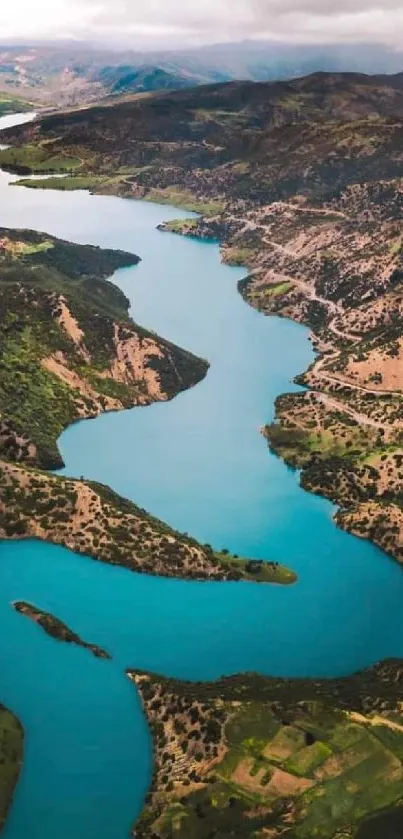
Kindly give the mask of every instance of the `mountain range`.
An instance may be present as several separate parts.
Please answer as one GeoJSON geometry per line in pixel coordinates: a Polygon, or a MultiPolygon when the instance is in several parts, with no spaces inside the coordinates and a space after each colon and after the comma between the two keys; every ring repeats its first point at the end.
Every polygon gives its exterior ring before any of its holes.
{"type": "Polygon", "coordinates": [[[92,44],[73,42],[39,42],[23,44],[11,43],[0,44],[0,89],[38,103],[53,106],[72,106],[101,100],[121,94],[187,87],[202,84],[235,80],[264,81],[299,77],[317,71],[383,73],[396,73],[403,69],[403,53],[379,44],[350,44],[302,45],[260,41],[219,44],[179,51],[146,51],[114,50],[92,44]]]}

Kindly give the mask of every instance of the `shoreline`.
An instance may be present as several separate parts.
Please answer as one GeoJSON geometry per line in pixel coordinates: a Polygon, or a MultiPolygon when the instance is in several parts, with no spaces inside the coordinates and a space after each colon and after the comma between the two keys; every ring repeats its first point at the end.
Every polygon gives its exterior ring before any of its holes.
{"type": "MultiPolygon", "coordinates": [[[[270,426],[266,425],[261,427],[260,432],[267,442],[271,452],[281,459],[285,464],[299,474],[299,485],[302,490],[316,495],[329,501],[337,507],[332,516],[334,526],[360,539],[371,542],[377,547],[389,558],[403,566],[403,551],[401,560],[397,557],[392,548],[387,548],[382,537],[375,537],[361,532],[353,517],[349,519],[349,514],[354,512],[354,504],[345,504],[335,493],[333,489],[328,491],[323,487],[314,488],[304,479],[304,467],[293,460],[288,460],[280,448],[278,449],[272,444],[268,432],[268,428],[273,427],[281,428],[281,416],[277,410],[277,401],[286,398],[296,396],[292,393],[284,392],[276,397],[274,419],[270,426]]],[[[320,340],[309,322],[295,318],[290,314],[283,314],[279,312],[266,312],[253,305],[246,295],[247,286],[253,279],[253,266],[245,265],[247,273],[244,279],[239,280],[237,284],[237,290],[244,302],[268,317],[281,317],[303,326],[309,330],[309,335],[307,339],[311,341],[315,351],[315,359],[307,370],[301,374],[296,374],[293,383],[299,383],[296,379],[302,379],[301,383],[306,389],[306,394],[311,392],[309,384],[304,381],[305,376],[318,364],[326,361],[326,355],[320,351],[320,340]]],[[[157,225],[160,231],[190,238],[200,241],[213,241],[219,244],[221,262],[225,264],[237,264],[226,258],[225,251],[225,240],[218,238],[209,238],[204,233],[200,235],[197,230],[197,226],[189,228],[186,219],[179,222],[170,222],[157,225]]]]}
{"type": "MultiPolygon", "coordinates": [[[[201,200],[197,211],[198,198],[194,195],[194,202],[190,205],[186,203],[175,203],[170,206],[198,213],[196,218],[185,219],[162,222],[156,226],[159,231],[172,233],[199,241],[204,241],[219,245],[220,259],[223,264],[236,265],[245,265],[245,277],[237,282],[237,291],[246,303],[267,316],[281,317],[302,325],[310,331],[308,337],[315,349],[315,359],[307,370],[301,374],[297,373],[293,381],[302,384],[306,389],[305,393],[312,393],[314,385],[309,384],[308,377],[313,368],[326,362],[326,353],[321,350],[322,339],[315,333],[313,325],[305,317],[295,317],[294,312],[265,311],[248,298],[248,288],[257,272],[254,263],[240,262],[240,252],[236,252],[226,241],[222,233],[222,222],[217,226],[216,219],[211,220],[215,231],[209,230],[210,218],[202,214],[205,203],[201,200]]],[[[401,562],[397,557],[393,548],[385,544],[385,537],[381,535],[375,538],[369,534],[361,532],[356,520],[354,502],[344,503],[345,499],[321,486],[314,488],[305,479],[305,465],[290,462],[281,450],[271,446],[266,432],[264,435],[272,452],[282,459],[286,465],[294,467],[299,473],[299,485],[302,490],[313,493],[335,504],[338,509],[331,518],[335,526],[356,537],[372,542],[390,558],[403,565],[403,546],[401,562]]],[[[120,198],[150,201],[162,207],[170,201],[162,201],[161,194],[148,193],[141,195],[122,191],[122,183],[112,183],[106,192],[94,184],[86,189],[92,196],[110,194],[120,198]]],[[[41,188],[41,182],[29,181],[23,182],[18,181],[13,185],[29,187],[41,188]]],[[[281,428],[283,420],[276,407],[275,417],[271,427],[281,428]]],[[[61,183],[56,179],[53,184],[49,184],[43,188],[64,191],[61,183]]],[[[293,395],[286,391],[278,394],[275,401],[293,395]]],[[[276,286],[276,272],[271,275],[271,283],[276,286]]],[[[277,273],[277,285],[281,285],[282,275],[277,273]]],[[[66,182],[74,182],[75,178],[66,175],[66,182]]],[[[72,184],[72,189],[80,189],[72,184]]]]}
{"type": "MultiPolygon", "coordinates": [[[[232,775],[229,776],[229,780],[233,783],[245,783],[245,778],[246,778],[247,782],[250,786],[255,785],[252,792],[256,793],[256,786],[257,782],[249,779],[257,777],[260,785],[264,787],[271,783],[272,777],[271,773],[275,774],[276,779],[278,779],[278,774],[276,775],[278,771],[278,765],[274,766],[266,759],[267,755],[265,753],[267,746],[264,747],[264,751],[260,746],[253,752],[252,757],[248,752],[247,760],[251,759],[252,762],[246,764],[246,770],[245,768],[245,764],[242,765],[242,778],[240,774],[240,776],[233,779],[232,775]],[[245,777],[248,775],[249,774],[250,778],[245,777]]],[[[195,764],[191,766],[190,770],[193,774],[191,778],[192,783],[194,781],[197,787],[196,793],[200,792],[200,789],[197,785],[201,782],[203,778],[202,773],[199,773],[198,766],[200,763],[203,764],[203,755],[202,750],[196,748],[191,750],[195,760],[195,764]]],[[[300,719],[299,715],[301,710],[299,708],[296,714],[296,717],[291,717],[291,713],[287,707],[285,722],[283,722],[284,716],[281,720],[281,726],[286,730],[286,734],[288,733],[287,729],[289,729],[291,721],[291,727],[293,722],[297,723],[294,726],[297,731],[300,731],[300,719]]],[[[208,694],[211,689],[211,683],[204,688],[203,685],[193,683],[189,688],[190,692],[194,691],[193,692],[197,697],[197,703],[199,706],[200,698],[198,692],[204,695],[208,694]]],[[[322,680],[312,679],[306,680],[285,680],[283,682],[283,687],[286,681],[290,685],[297,684],[302,685],[300,684],[304,683],[308,684],[308,692],[313,690],[318,687],[318,682],[322,680]]],[[[166,783],[176,783],[176,781],[173,782],[170,780],[169,773],[172,767],[168,764],[175,762],[171,760],[171,756],[170,753],[167,761],[164,756],[164,762],[167,764],[166,769],[168,769],[168,781],[163,781],[164,788],[168,789],[169,794],[173,790],[166,787],[166,783]]],[[[366,730],[366,728],[373,724],[370,719],[365,718],[365,721],[361,720],[354,719],[354,724],[362,726],[362,731],[366,730]]],[[[247,680],[247,675],[241,673],[241,675],[233,677],[236,686],[239,685],[244,685],[247,680]],[[239,682],[236,682],[238,678],[239,682]]],[[[312,770],[305,768],[304,781],[309,781],[311,786],[314,787],[313,777],[308,773],[312,770]]],[[[292,772],[288,771],[291,767],[287,766],[285,760],[281,767],[281,772],[285,772],[287,769],[288,775],[288,783],[291,783],[289,779],[290,775],[292,775],[292,772]]],[[[215,771],[216,769],[216,763],[214,761],[217,756],[212,750],[212,756],[209,752],[209,756],[214,758],[213,763],[209,763],[208,768],[209,772],[213,765],[215,771]]],[[[214,719],[212,728],[215,733],[213,739],[218,737],[217,728],[217,721],[218,720],[214,719]]],[[[171,681],[172,685],[174,680],[162,679],[159,677],[154,677],[156,681],[163,682],[165,683],[171,681]]],[[[341,680],[334,680],[329,679],[328,682],[337,687],[341,680]]],[[[181,790],[181,795],[185,799],[189,791],[187,790],[181,790]]],[[[305,742],[305,746],[309,747],[316,744],[315,743],[311,743],[309,739],[305,742]]],[[[205,743],[205,737],[197,737],[195,736],[194,740],[199,743],[202,738],[205,743]]],[[[183,779],[187,782],[189,780],[188,775],[188,768],[183,779]]],[[[140,679],[146,675],[150,678],[154,678],[148,674],[140,674],[140,679]]],[[[278,456],[281,456],[283,461],[287,464],[287,460],[279,453],[278,456]]],[[[177,722],[179,723],[178,728],[182,723],[183,721],[181,717],[177,722]]],[[[234,806],[231,798],[230,797],[229,802],[230,807],[234,806]]],[[[200,729],[198,729],[198,722],[196,727],[201,734],[203,733],[201,729],[201,723],[200,725],[200,729]]],[[[156,729],[157,733],[161,736],[161,728],[156,729]]],[[[293,781],[294,785],[293,790],[299,789],[299,787],[295,786],[295,781],[293,781]]],[[[383,720],[382,725],[386,726],[389,724],[383,720]]],[[[327,748],[330,748],[328,741],[325,744],[327,748]]],[[[383,714],[384,710],[381,702],[381,711],[383,714]]],[[[235,700],[236,704],[239,704],[238,697],[235,700]]],[[[395,690],[399,690],[400,686],[398,684],[395,690]]],[[[389,690],[390,690],[389,686],[387,688],[388,696],[389,698],[389,690]]],[[[154,736],[154,748],[156,748],[155,744],[156,738],[154,736]]],[[[214,782],[211,778],[207,779],[214,784],[214,782]]],[[[194,723],[192,716],[190,716],[191,722],[194,723]]],[[[244,302],[249,302],[245,297],[244,298],[244,302]]],[[[219,698],[219,704],[222,700],[221,696],[219,698]]],[[[348,721],[349,725],[351,721],[349,716],[348,721]]],[[[166,739],[171,740],[175,738],[171,737],[166,739]]],[[[398,662],[399,669],[402,664],[398,662]]],[[[310,730],[307,731],[308,735],[311,734],[310,730]]],[[[313,717],[316,712],[315,710],[312,714],[313,717]]],[[[177,686],[180,682],[175,682],[177,686]]],[[[196,716],[196,720],[199,720],[198,716],[196,716]]],[[[139,818],[144,818],[144,814],[139,818]]],[[[273,680],[277,682],[282,680],[273,680]]],[[[388,663],[384,663],[384,667],[388,663]]],[[[367,685],[365,685],[365,689],[367,689],[367,685]]],[[[322,744],[321,737],[319,739],[322,744]]],[[[323,758],[323,754],[319,756],[323,758]]],[[[196,790],[192,789],[192,793],[196,790]]],[[[306,709],[303,709],[304,714],[306,709]]],[[[392,679],[392,686],[393,684],[393,677],[392,679]]],[[[175,694],[175,687],[173,691],[175,694]]],[[[281,711],[284,710],[282,706],[281,711]]],[[[359,711],[363,710],[361,707],[359,711]]],[[[253,739],[253,732],[251,735],[253,739]]],[[[221,739],[219,742],[221,746],[221,739]]],[[[187,750],[181,749],[185,752],[187,750]]],[[[199,236],[194,238],[200,238],[199,236]]],[[[240,291],[239,287],[237,291],[240,291]]],[[[319,355],[319,361],[321,358],[319,355]]],[[[301,488],[304,488],[301,484],[301,488]]],[[[350,678],[354,679],[354,676],[350,678]]],[[[366,706],[364,709],[366,712],[366,706]]],[[[222,731],[220,735],[222,737],[222,731]]],[[[174,757],[178,757],[175,754],[174,757]]],[[[147,836],[147,833],[143,834],[147,836]]],[[[178,231],[172,231],[175,232],[180,232],[178,231]]],[[[215,714],[212,716],[215,717],[215,714]]],[[[159,720],[156,722],[159,723],[159,720]]],[[[247,739],[250,740],[250,737],[247,739]]],[[[298,771],[296,774],[298,775],[298,771]]],[[[262,792],[260,789],[260,793],[262,792]]],[[[141,833],[138,835],[142,835],[141,833]]],[[[319,695],[320,697],[320,690],[319,695]]],[[[396,681],[395,684],[396,687],[396,681]]],[[[318,722],[319,725],[319,719],[318,722]]],[[[278,763],[278,757],[277,760],[278,763]]],[[[313,774],[313,768],[312,771],[313,774]]],[[[182,807],[182,801],[181,804],[182,807]]]]}

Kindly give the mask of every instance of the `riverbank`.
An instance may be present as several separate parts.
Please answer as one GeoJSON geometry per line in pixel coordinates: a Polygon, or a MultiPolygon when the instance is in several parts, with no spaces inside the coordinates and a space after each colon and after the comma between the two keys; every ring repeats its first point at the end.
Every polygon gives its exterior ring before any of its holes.
{"type": "MultiPolygon", "coordinates": [[[[395,208],[400,199],[401,164],[395,135],[391,146],[383,96],[375,79],[368,77],[360,91],[362,109],[355,112],[356,78],[349,76],[337,78],[340,97],[335,101],[332,75],[321,77],[320,112],[315,105],[319,94],[315,78],[299,79],[292,94],[288,87],[249,88],[252,107],[244,110],[242,86],[176,93],[168,98],[176,116],[171,120],[159,111],[164,96],[142,102],[127,102],[101,112],[95,109],[69,114],[63,124],[56,115],[8,136],[16,144],[14,164],[35,171],[32,154],[40,154],[39,168],[66,165],[77,153],[74,128],[85,123],[88,139],[73,177],[89,178],[93,192],[177,203],[206,214],[199,220],[171,222],[161,228],[193,237],[221,242],[224,261],[231,265],[246,264],[251,272],[239,288],[245,300],[264,314],[278,314],[311,327],[318,358],[299,381],[310,390],[302,397],[290,395],[266,430],[274,451],[303,468],[302,486],[333,500],[343,508],[336,521],[346,529],[375,542],[396,559],[403,558],[403,510],[398,486],[399,468],[391,453],[403,456],[403,346],[401,340],[403,310],[401,235],[396,225],[395,208]],[[118,123],[121,132],[106,165],[101,152],[118,123]],[[296,130],[295,114],[300,114],[298,102],[310,123],[304,122],[303,138],[296,130]],[[374,185],[371,158],[377,149],[377,170],[388,174],[374,185]],[[229,114],[239,108],[241,122],[234,124],[229,114]],[[350,164],[343,153],[345,144],[353,150],[350,164]],[[135,122],[137,143],[128,145],[135,122]],[[369,468],[369,480],[361,478],[362,465],[369,468]],[[165,156],[155,139],[168,143],[165,156]],[[381,467],[385,456],[391,464],[391,471],[381,467]],[[187,142],[191,112],[192,143],[187,142]],[[372,463],[374,443],[380,459],[372,463]],[[205,126],[214,127],[214,143],[205,126]],[[348,102],[349,121],[342,101],[348,102]],[[256,149],[249,133],[255,132],[256,149]],[[282,434],[287,445],[278,445],[282,434]],[[206,119],[199,119],[201,106],[206,119]]],[[[390,81],[390,101],[394,103],[400,132],[401,96],[390,81]]],[[[4,160],[11,167],[10,153],[4,160]]]]}
{"type": "Polygon", "coordinates": [[[257,583],[273,583],[288,585],[296,582],[298,575],[275,561],[259,561],[236,557],[227,552],[218,553],[208,545],[202,545],[187,535],[177,532],[130,501],[121,497],[105,486],[96,483],[65,479],[5,461],[0,461],[0,539],[25,539],[34,538],[64,546],[79,554],[110,564],[122,566],[130,570],[148,574],[197,580],[248,580],[257,583]]]}
{"type": "MultiPolygon", "coordinates": [[[[81,637],[99,638],[90,626],[96,627],[97,633],[110,633],[114,639],[114,654],[116,650],[122,660],[123,650],[127,661],[141,658],[151,670],[151,661],[155,672],[179,673],[185,678],[212,678],[220,672],[238,672],[249,667],[266,672],[284,672],[284,666],[292,673],[300,672],[311,673],[324,672],[325,662],[335,671],[344,672],[350,668],[350,661],[334,652],[343,648],[348,655],[353,648],[353,655],[373,655],[372,640],[385,638],[385,646],[392,648],[392,642],[399,638],[399,620],[393,627],[393,631],[383,633],[383,621],[378,621],[379,613],[374,614],[378,602],[382,601],[386,613],[400,615],[400,601],[393,601],[393,593],[387,586],[386,563],[382,557],[375,557],[370,546],[366,546],[366,558],[374,556],[374,563],[358,562],[359,573],[356,569],[361,547],[343,534],[337,534],[341,538],[340,545],[346,545],[345,551],[330,549],[326,557],[323,552],[323,546],[327,544],[326,538],[319,537],[313,551],[308,547],[307,553],[312,555],[313,574],[309,574],[309,557],[301,554],[306,544],[310,545],[310,531],[315,529],[309,524],[316,519],[302,516],[302,529],[296,532],[295,521],[287,529],[286,549],[282,555],[287,556],[287,550],[293,549],[295,555],[306,563],[304,570],[304,584],[282,590],[266,586],[196,586],[178,581],[152,580],[146,577],[137,582],[136,575],[126,574],[124,580],[113,573],[122,569],[107,569],[99,563],[83,563],[74,556],[67,556],[65,565],[58,565],[64,558],[50,545],[21,545],[21,554],[27,562],[29,550],[36,551],[33,574],[35,587],[43,565],[44,585],[42,591],[43,600],[31,597],[32,602],[47,603],[47,590],[52,591],[57,599],[63,600],[63,608],[60,612],[71,627],[75,625],[73,618],[76,613],[81,637]],[[354,614],[361,615],[362,622],[356,632],[350,622],[354,614]],[[367,604],[371,602],[371,645],[369,641],[367,604]],[[72,587],[65,599],[62,591],[67,581],[72,587]],[[327,578],[328,569],[332,565],[337,567],[333,577],[327,578]],[[229,594],[226,601],[217,596],[216,591],[229,594]],[[337,586],[346,576],[349,582],[344,588],[337,586]],[[135,610],[139,614],[136,624],[132,614],[135,610]],[[149,583],[157,583],[155,588],[145,588],[149,583]],[[369,579],[372,579],[372,589],[366,588],[369,579]],[[93,569],[107,574],[92,573],[93,569]],[[213,666],[217,668],[217,672],[212,672],[213,666]],[[56,568],[51,567],[56,559],[56,568]],[[375,577],[379,584],[374,586],[375,577]],[[358,595],[354,601],[355,591],[358,595]]],[[[109,426],[109,420],[130,419],[129,432],[124,438],[125,450],[124,458],[118,462],[124,464],[124,471],[140,473],[139,486],[147,483],[150,464],[154,467],[153,483],[163,482],[167,471],[170,485],[181,480],[181,460],[174,457],[171,468],[166,470],[164,457],[166,448],[175,446],[175,435],[181,437],[183,426],[169,425],[170,409],[176,407],[175,402],[161,409],[161,426],[153,425],[154,407],[143,413],[146,420],[138,449],[135,448],[137,428],[134,418],[143,412],[105,417],[104,436],[96,436],[103,420],[92,424],[86,423],[71,429],[73,444],[78,438],[73,436],[82,429],[90,430],[89,448],[96,449],[106,461],[101,466],[107,469],[110,463],[107,459],[105,441],[113,438],[113,460],[119,460],[119,446],[114,441],[121,436],[120,425],[109,426]],[[150,436],[154,450],[156,441],[167,424],[168,431],[154,461],[146,458],[142,461],[138,450],[147,446],[150,436]],[[134,449],[129,460],[130,448],[134,449]]],[[[263,331],[268,332],[268,325],[239,301],[239,306],[255,319],[246,322],[250,329],[243,328],[245,322],[231,319],[231,329],[242,351],[233,357],[233,347],[231,343],[223,367],[223,375],[213,399],[208,403],[209,411],[201,414],[202,400],[193,400],[192,408],[189,412],[189,425],[198,432],[193,437],[194,448],[201,449],[204,443],[197,420],[201,416],[204,425],[211,419],[211,426],[217,426],[217,418],[222,419],[223,436],[217,459],[220,470],[225,466],[226,450],[222,444],[230,435],[231,427],[236,421],[238,403],[234,402],[233,391],[225,389],[229,371],[234,370],[236,386],[234,390],[241,394],[242,403],[250,401],[247,385],[253,379],[259,358],[276,359],[271,372],[279,366],[280,362],[274,341],[272,352],[262,353],[262,345],[258,344],[259,355],[254,358],[250,369],[243,365],[244,357],[253,350],[260,324],[263,331]],[[216,413],[220,389],[229,405],[228,415],[216,413]],[[232,361],[232,366],[226,367],[232,361]]],[[[275,520],[281,510],[281,518],[285,519],[295,497],[290,495],[282,500],[282,508],[262,502],[263,494],[250,495],[256,465],[251,460],[248,449],[248,457],[240,472],[243,505],[256,506],[260,503],[263,508],[263,516],[275,520]]],[[[236,481],[228,485],[225,492],[210,479],[208,474],[207,491],[213,498],[213,512],[220,518],[226,515],[226,505],[230,508],[231,515],[236,481]]],[[[225,282],[225,277],[220,275],[219,283],[214,274],[215,288],[213,282],[206,321],[209,341],[214,337],[214,310],[217,309],[218,319],[226,310],[216,305],[221,279],[225,282]],[[211,300],[215,301],[215,306],[211,306],[211,300]]],[[[188,270],[184,271],[186,279],[173,301],[173,309],[177,309],[191,280],[189,275],[197,262],[193,255],[188,270]]],[[[171,286],[165,272],[170,256],[163,251],[164,245],[155,238],[152,243],[152,248],[161,248],[161,259],[164,264],[163,279],[165,287],[171,286]]],[[[100,834],[92,828],[94,823],[90,818],[87,822],[77,817],[78,829],[84,838],[91,833],[100,834]]],[[[192,483],[199,485],[205,479],[200,458],[197,470],[189,468],[192,483]]],[[[150,324],[155,311],[158,313],[159,295],[153,285],[150,294],[150,324]]],[[[253,778],[263,779],[258,768],[254,765],[250,774],[252,781],[242,775],[242,783],[247,791],[254,782],[253,778]]],[[[252,435],[259,442],[258,430],[259,424],[247,413],[244,423],[252,428],[252,435]]],[[[108,716],[113,719],[118,734],[121,725],[120,714],[115,711],[118,706],[116,702],[108,716]]],[[[297,328],[283,322],[282,327],[290,328],[290,332],[283,331],[283,339],[288,333],[295,341],[299,337],[297,328]]],[[[144,756],[140,751],[135,752],[134,737],[131,743],[132,757],[139,764],[144,756]]],[[[110,700],[109,687],[105,686],[97,695],[102,697],[102,705],[110,700]]],[[[399,590],[399,581],[393,572],[400,573],[390,562],[390,579],[396,583],[395,590],[399,590]]],[[[236,516],[232,515],[231,526],[235,532],[234,541],[238,538],[239,523],[236,516]]],[[[214,459],[215,450],[210,447],[203,450],[204,460],[214,459]]],[[[287,483],[287,473],[285,469],[281,472],[281,486],[294,484],[294,478],[287,483]]],[[[62,829],[69,835],[61,824],[46,832],[50,837],[62,829]]],[[[120,833],[112,824],[108,834],[105,827],[103,834],[108,837],[120,833]]],[[[172,293],[171,288],[163,301],[164,307],[169,308],[172,293]]],[[[277,389],[277,394],[289,378],[289,374],[282,369],[282,387],[277,389]]],[[[119,771],[119,783],[123,786],[128,778],[125,773],[119,771]]],[[[267,452],[262,458],[259,450],[257,460],[274,461],[267,452]]],[[[71,444],[66,462],[70,468],[72,451],[76,446],[71,444]]],[[[55,657],[63,661],[64,652],[59,645],[55,657]]],[[[215,348],[217,361],[222,352],[223,345],[219,344],[215,348]]],[[[229,453],[232,461],[237,455],[237,447],[233,446],[229,453]]],[[[78,451],[79,466],[86,453],[83,448],[78,451]]],[[[231,278],[231,296],[238,301],[234,292],[234,274],[231,278]]],[[[200,250],[203,273],[209,274],[200,250]]],[[[86,462],[81,469],[87,474],[92,474],[86,462]]],[[[217,815],[210,805],[217,801],[215,796],[213,801],[208,801],[209,811],[217,815]]],[[[108,206],[101,204],[102,214],[105,219],[108,206]]],[[[154,262],[150,270],[149,282],[156,270],[154,262]]],[[[311,498],[308,512],[314,508],[316,500],[311,498]]],[[[186,504],[186,492],[182,492],[181,505],[186,504]]],[[[265,411],[273,399],[268,398],[263,406],[265,411]]],[[[288,345],[285,339],[282,344],[284,356],[288,345]]],[[[295,352],[292,359],[291,370],[295,371],[295,352]]],[[[229,330],[224,337],[227,347],[230,336],[229,330]]],[[[202,320],[200,308],[196,306],[198,319],[202,320]]],[[[62,706],[65,700],[60,694],[58,705],[62,706]]],[[[187,308],[183,305],[183,312],[188,323],[187,308]]],[[[103,751],[96,740],[101,761],[103,751]]],[[[127,287],[133,282],[133,276],[127,278],[127,287]]],[[[189,499],[189,507],[194,505],[193,494],[189,499]]],[[[191,396],[202,392],[205,383],[191,396]]],[[[325,537],[333,532],[329,523],[330,531],[324,531],[325,537]]],[[[29,202],[31,196],[24,194],[24,201],[29,202]]],[[[142,218],[146,212],[143,205],[140,209],[142,218]]],[[[76,768],[78,748],[73,760],[76,768]]],[[[181,411],[186,414],[186,399],[181,411]]],[[[41,729],[41,737],[45,738],[47,732],[41,729]]],[[[226,544],[225,540],[220,538],[218,544],[226,544]]],[[[74,828],[69,834],[79,835],[74,828]]],[[[54,615],[59,613],[53,603],[54,615]]],[[[93,205],[95,213],[97,204],[94,198],[93,205]]],[[[222,806],[223,814],[226,817],[226,807],[222,806]]],[[[12,578],[15,582],[15,571],[13,567],[12,578]]],[[[255,545],[251,557],[257,553],[255,545]]],[[[164,486],[158,491],[165,494],[164,486]]],[[[11,547],[20,549],[15,542],[11,547]]],[[[320,510],[328,506],[321,503],[320,510]]],[[[129,709],[134,716],[135,707],[129,709]]],[[[179,263],[175,268],[175,274],[180,267],[179,263]]],[[[218,261],[215,251],[213,261],[218,261]]],[[[13,556],[18,559],[19,554],[14,552],[13,556]]],[[[263,372],[267,379],[267,367],[263,372]]],[[[108,790],[107,797],[109,802],[111,797],[108,790]]],[[[81,695],[81,685],[78,679],[79,690],[81,695]]],[[[72,794],[70,800],[77,801],[72,794]]],[[[141,316],[142,323],[148,322],[141,316]]],[[[222,334],[223,325],[221,321],[220,328],[222,334]]],[[[100,801],[100,808],[106,805],[100,801]]],[[[130,227],[134,226],[130,217],[130,227]]],[[[184,823],[184,831],[189,826],[184,823]]],[[[99,737],[104,736],[100,729],[99,737]]],[[[271,325],[275,329],[274,319],[271,325]]],[[[267,547],[271,544],[267,538],[267,547]]],[[[96,708],[96,701],[91,707],[96,708]]]]}
{"type": "MultiPolygon", "coordinates": [[[[275,421],[264,426],[263,433],[271,449],[289,465],[301,471],[301,486],[306,490],[327,498],[340,507],[333,520],[339,527],[361,538],[369,539],[398,562],[403,562],[403,509],[400,490],[403,456],[403,388],[401,348],[395,319],[403,309],[403,293],[398,282],[392,286],[388,297],[381,306],[377,301],[359,311],[356,299],[351,300],[356,319],[354,335],[345,333],[342,320],[343,306],[317,296],[314,284],[299,279],[299,261],[305,265],[309,251],[317,259],[318,233],[322,233],[329,245],[332,226],[340,236],[340,217],[323,210],[284,203],[233,217],[230,207],[216,219],[184,220],[160,225],[161,230],[196,238],[220,241],[222,261],[231,265],[246,264],[250,274],[237,285],[245,301],[265,314],[277,314],[308,325],[312,328],[312,341],[317,353],[315,363],[296,380],[308,390],[304,393],[283,394],[276,399],[275,421]],[[383,312],[385,336],[372,338],[371,327],[376,332],[374,315],[380,307],[383,312]],[[264,236],[276,223],[276,238],[280,238],[287,227],[287,246],[277,245],[264,236]],[[305,239],[300,254],[297,243],[302,234],[305,239]],[[285,259],[288,267],[285,274],[283,263],[285,259]],[[368,333],[366,342],[359,336],[368,333]],[[272,251],[268,258],[267,243],[272,251]]],[[[393,275],[393,261],[387,268],[393,275]]]]}

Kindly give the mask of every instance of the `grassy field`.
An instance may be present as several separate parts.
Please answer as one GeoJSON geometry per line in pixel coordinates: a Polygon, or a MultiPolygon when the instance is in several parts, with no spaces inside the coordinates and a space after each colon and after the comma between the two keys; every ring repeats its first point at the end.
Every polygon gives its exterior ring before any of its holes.
{"type": "Polygon", "coordinates": [[[198,200],[194,194],[187,190],[172,187],[168,188],[153,188],[144,196],[145,200],[163,204],[173,205],[188,211],[199,213],[205,216],[213,216],[223,211],[225,207],[225,202],[214,200],[207,202],[198,200]]]}
{"type": "Polygon", "coordinates": [[[297,575],[287,567],[275,562],[251,560],[237,557],[231,554],[223,552],[216,552],[215,555],[223,565],[228,565],[237,572],[239,570],[246,574],[248,578],[256,582],[269,583],[276,583],[286,585],[297,582],[297,575]]]}
{"type": "Polygon", "coordinates": [[[25,146],[0,150],[0,166],[6,169],[10,167],[13,171],[26,172],[48,173],[57,172],[72,172],[81,166],[81,159],[67,156],[52,155],[40,146],[30,145],[25,146]]]}
{"type": "Polygon", "coordinates": [[[66,175],[66,177],[59,178],[54,178],[50,177],[45,179],[23,178],[13,183],[16,186],[23,186],[27,188],[34,189],[57,190],[62,191],[85,190],[92,190],[104,183],[105,179],[94,176],[70,176],[66,175]]]}
{"type": "Polygon", "coordinates": [[[17,97],[1,92],[0,93],[0,117],[10,114],[23,112],[31,110],[35,107],[33,104],[17,97]]]}

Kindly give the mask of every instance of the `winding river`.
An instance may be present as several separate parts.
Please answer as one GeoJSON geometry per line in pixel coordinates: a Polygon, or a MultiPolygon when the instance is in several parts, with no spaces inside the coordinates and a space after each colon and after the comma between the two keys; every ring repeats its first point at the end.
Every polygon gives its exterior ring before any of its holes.
{"type": "MultiPolygon", "coordinates": [[[[111,414],[72,426],[59,441],[68,474],[101,480],[174,526],[218,547],[227,547],[237,553],[284,562],[297,570],[300,582],[289,588],[236,583],[202,584],[146,577],[88,560],[61,548],[40,542],[0,543],[1,700],[19,715],[26,729],[26,760],[4,836],[12,839],[124,839],[141,807],[151,774],[150,740],[135,690],[122,673],[127,665],[191,679],[206,679],[246,670],[278,675],[331,676],[347,674],[386,656],[403,656],[403,575],[400,567],[372,545],[337,530],[332,521],[333,505],[298,488],[298,476],[270,453],[258,429],[272,417],[275,396],[294,387],[290,380],[307,366],[313,357],[307,329],[284,320],[264,317],[245,305],[235,288],[245,271],[220,264],[218,245],[159,233],[155,226],[163,220],[188,215],[170,207],[79,192],[36,191],[12,187],[14,177],[0,171],[0,226],[37,228],[73,241],[131,250],[143,257],[139,266],[117,272],[113,279],[132,300],[134,320],[211,361],[206,380],[168,403],[111,414]],[[12,600],[27,600],[59,616],[86,640],[104,646],[114,657],[112,662],[97,660],[84,650],[55,642],[10,607],[12,600]]],[[[0,128],[20,120],[15,117],[0,119],[0,128]]]]}

